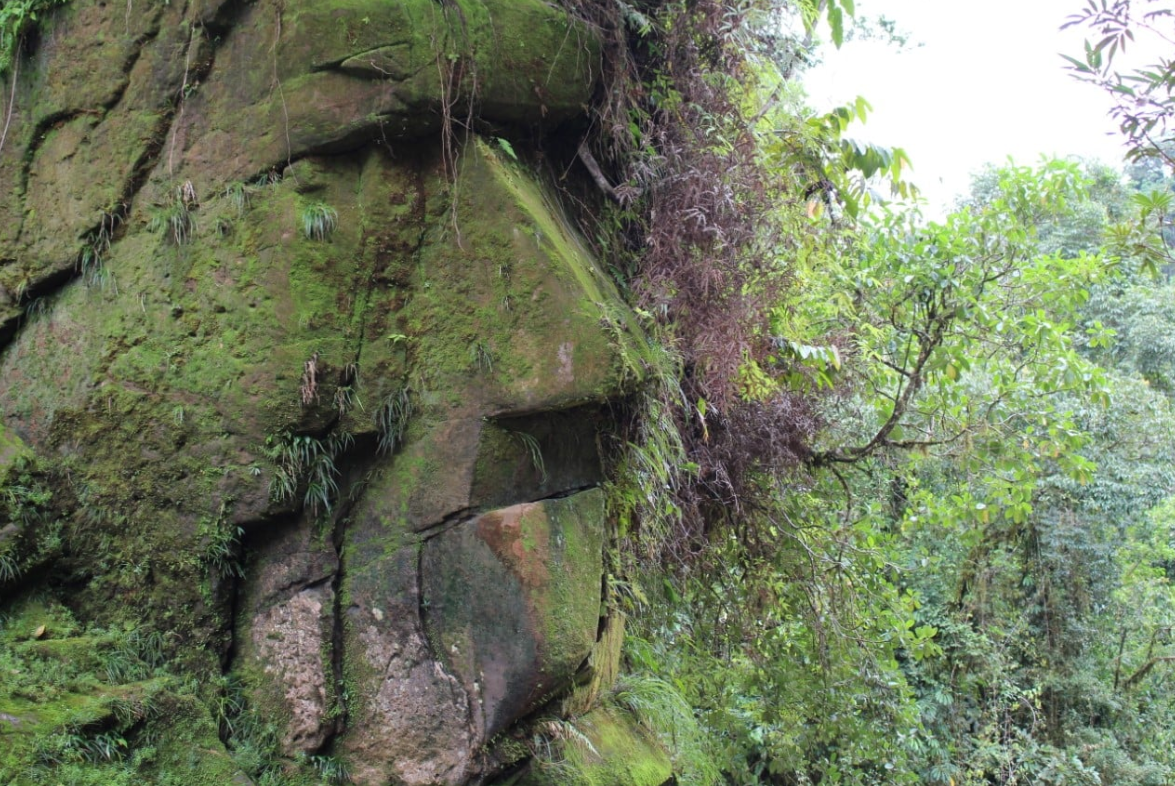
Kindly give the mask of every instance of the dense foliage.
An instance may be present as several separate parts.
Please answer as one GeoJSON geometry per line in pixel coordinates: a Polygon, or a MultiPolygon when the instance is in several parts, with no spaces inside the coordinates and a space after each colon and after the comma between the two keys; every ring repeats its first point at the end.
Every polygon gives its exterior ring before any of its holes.
{"type": "MultiPolygon", "coordinates": [[[[844,140],[848,119],[863,119],[864,104],[816,117],[757,52],[753,15],[715,25],[697,3],[643,11],[634,60],[662,91],[625,110],[643,121],[640,139],[661,152],[653,187],[630,174],[638,217],[622,227],[641,254],[629,271],[632,295],[681,358],[681,375],[648,394],[618,468],[615,495],[631,561],[618,589],[640,624],[629,645],[630,668],[680,691],[711,744],[681,749],[682,782],[750,784],[859,783],[1167,783],[1175,771],[1170,741],[1175,715],[1167,673],[1172,657],[1169,589],[1173,420],[1171,287],[1155,275],[1169,260],[1164,233],[1170,182],[1141,158],[1126,180],[1110,169],[1065,162],[987,170],[969,195],[943,222],[926,222],[907,204],[862,206],[859,176],[885,173],[901,184],[901,152],[870,150],[844,140]],[[701,182],[751,208],[748,228],[748,215],[701,198],[701,182]],[[667,210],[686,216],[666,239],[645,222],[667,210]],[[727,75],[704,80],[722,99],[687,89],[704,69],[727,75]],[[672,123],[706,131],[702,143],[672,123]],[[683,62],[678,52],[713,58],[683,62]],[[739,159],[706,160],[716,150],[739,159]]],[[[624,161],[648,160],[624,149],[624,161]]]]}
{"type": "Polygon", "coordinates": [[[0,8],[0,76],[4,75],[12,69],[16,60],[25,35],[37,22],[38,16],[54,6],[63,4],[69,0],[7,0],[0,8]]]}

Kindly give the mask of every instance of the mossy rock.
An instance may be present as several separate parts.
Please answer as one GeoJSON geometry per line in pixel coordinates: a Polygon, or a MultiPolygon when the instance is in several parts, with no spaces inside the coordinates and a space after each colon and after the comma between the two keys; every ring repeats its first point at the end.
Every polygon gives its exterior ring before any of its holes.
{"type": "Polygon", "coordinates": [[[192,783],[245,782],[226,752],[250,746],[210,711],[231,681],[269,734],[265,756],[247,769],[302,777],[321,750],[337,751],[358,783],[459,784],[481,776],[487,739],[569,688],[595,642],[605,529],[598,438],[612,402],[641,384],[649,348],[632,315],[542,182],[537,142],[583,112],[600,73],[600,44],[586,27],[542,0],[294,0],[151,2],[129,15],[122,4],[74,1],[40,20],[39,48],[23,60],[0,174],[0,482],[28,475],[40,484],[17,524],[0,521],[0,554],[20,569],[0,582],[13,632],[41,613],[26,599],[39,590],[63,622],[23,632],[4,655],[69,682],[38,681],[0,715],[22,747],[4,766],[36,766],[45,741],[64,733],[129,735],[127,759],[83,778],[121,784],[131,775],[172,784],[186,766],[192,783]],[[110,668],[135,631],[164,640],[167,671],[127,674],[110,668]],[[483,614],[521,627],[465,635],[461,613],[492,597],[483,614]],[[116,709],[149,696],[167,715],[123,723],[116,709]],[[484,572],[473,577],[456,564],[450,548],[476,547],[484,572]],[[317,475],[290,460],[299,448],[313,453],[317,475]],[[487,135],[442,135],[451,120],[487,135]],[[513,592],[494,597],[486,581],[500,578],[513,592]],[[402,420],[389,440],[388,407],[402,420]]]}
{"type": "Polygon", "coordinates": [[[603,493],[597,490],[562,499],[523,504],[493,511],[449,530],[426,543],[421,566],[428,635],[454,674],[459,675],[473,699],[484,740],[495,736],[529,712],[569,688],[576,672],[593,647],[599,620],[603,546],[603,493]]]}
{"type": "Polygon", "coordinates": [[[564,740],[558,747],[558,761],[535,762],[525,774],[510,782],[510,786],[662,786],[672,781],[673,773],[668,754],[649,732],[627,713],[614,707],[601,707],[569,722],[574,730],[560,735],[564,740]]]}
{"type": "Polygon", "coordinates": [[[10,469],[16,465],[18,461],[27,460],[33,458],[33,453],[23,441],[0,423],[0,486],[4,483],[10,469]]]}

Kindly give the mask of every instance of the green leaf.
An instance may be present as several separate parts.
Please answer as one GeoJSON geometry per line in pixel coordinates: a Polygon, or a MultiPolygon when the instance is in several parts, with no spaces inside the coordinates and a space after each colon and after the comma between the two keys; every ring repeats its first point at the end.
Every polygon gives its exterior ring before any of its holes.
{"type": "Polygon", "coordinates": [[[509,141],[500,137],[494,137],[495,141],[503,151],[513,159],[517,161],[518,157],[509,141]]]}
{"type": "Polygon", "coordinates": [[[830,6],[827,13],[833,43],[838,49],[842,46],[844,39],[843,14],[842,10],[838,7],[834,6],[830,6]]]}

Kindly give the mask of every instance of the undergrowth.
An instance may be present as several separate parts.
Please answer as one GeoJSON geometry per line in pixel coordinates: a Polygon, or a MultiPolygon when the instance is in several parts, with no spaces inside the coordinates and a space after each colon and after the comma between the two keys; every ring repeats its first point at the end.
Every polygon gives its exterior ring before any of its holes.
{"type": "Polygon", "coordinates": [[[14,70],[17,58],[21,51],[22,43],[39,22],[42,16],[54,7],[66,4],[70,0],[6,0],[0,7],[0,77],[4,77],[14,70]]]}
{"type": "Polygon", "coordinates": [[[223,505],[219,515],[215,518],[208,517],[201,521],[199,529],[201,537],[205,544],[200,560],[207,569],[221,578],[243,577],[244,573],[241,564],[241,539],[245,533],[241,527],[230,524],[225,518],[225,510],[223,505]]]}
{"type": "Polygon", "coordinates": [[[0,541],[0,587],[14,583],[28,571],[53,557],[62,549],[62,525],[53,512],[53,493],[47,478],[31,459],[17,458],[0,481],[0,520],[13,528],[0,541]]]}
{"type": "Polygon", "coordinates": [[[282,728],[250,702],[251,689],[238,674],[230,673],[216,679],[210,710],[218,728],[218,733],[235,764],[259,786],[305,786],[325,784],[345,784],[353,782],[345,762],[335,756],[322,754],[300,754],[291,761],[282,750],[282,728]]]}
{"type": "Polygon", "coordinates": [[[18,738],[9,750],[0,750],[0,781],[19,783],[134,783],[134,768],[150,756],[152,740],[147,730],[162,717],[160,698],[169,683],[165,663],[163,634],[144,628],[99,628],[80,625],[68,610],[51,599],[26,596],[5,608],[10,616],[0,619],[0,707],[21,717],[23,705],[37,706],[36,716],[23,716],[24,722],[54,724],[49,732],[40,734],[29,744],[18,738]]]}

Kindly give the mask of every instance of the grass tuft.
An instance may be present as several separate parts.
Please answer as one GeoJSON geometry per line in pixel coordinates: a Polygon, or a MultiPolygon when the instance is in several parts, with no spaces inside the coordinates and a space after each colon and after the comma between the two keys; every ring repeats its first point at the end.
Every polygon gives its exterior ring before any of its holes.
{"type": "Polygon", "coordinates": [[[177,188],[169,206],[153,208],[148,226],[149,231],[163,232],[166,238],[176,246],[182,246],[190,243],[193,238],[196,227],[192,212],[198,205],[194,187],[190,180],[177,188]]]}
{"type": "Polygon", "coordinates": [[[344,762],[334,756],[313,755],[308,757],[308,761],[323,781],[330,784],[351,784],[352,780],[349,771],[344,762]]]}
{"type": "Polygon", "coordinates": [[[534,468],[540,475],[540,483],[545,484],[548,479],[548,475],[545,469],[545,464],[538,441],[533,435],[523,432],[511,431],[510,434],[519,440],[529,455],[534,468]]]}
{"type": "Polygon", "coordinates": [[[394,391],[385,398],[375,414],[375,424],[378,434],[378,448],[381,453],[388,454],[392,453],[398,444],[402,443],[409,421],[415,412],[410,389],[405,386],[394,391]]]}
{"type": "Polygon", "coordinates": [[[21,574],[20,568],[16,561],[9,555],[0,555],[0,584],[11,582],[18,578],[21,574]]]}
{"type": "Polygon", "coordinates": [[[307,206],[303,211],[301,216],[303,232],[307,239],[326,242],[337,228],[338,224],[338,213],[327,204],[319,202],[307,206]]]}
{"type": "Polygon", "coordinates": [[[480,340],[472,342],[469,349],[470,359],[474,368],[484,373],[490,373],[493,369],[493,357],[492,352],[487,342],[480,340]]]}

